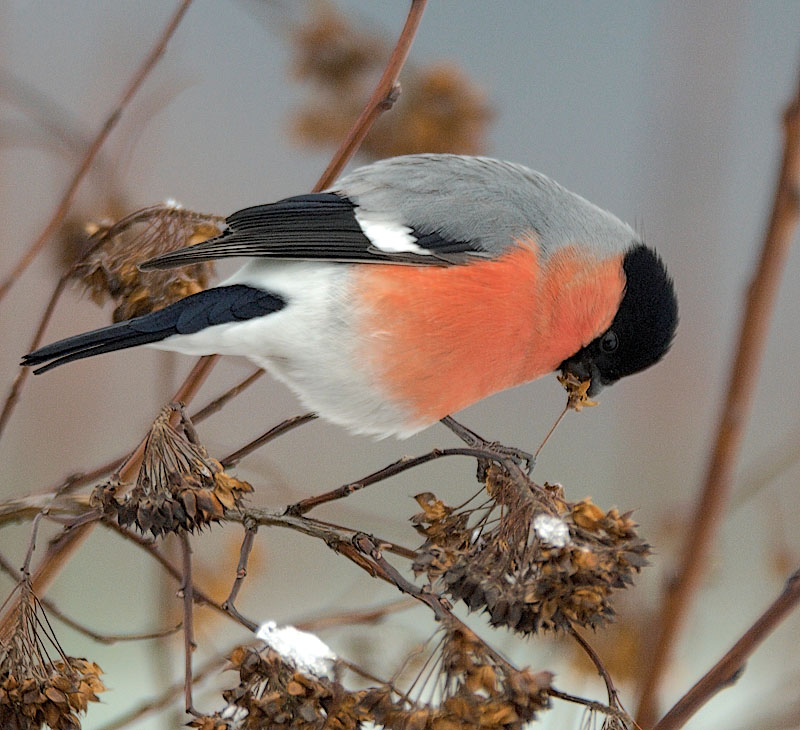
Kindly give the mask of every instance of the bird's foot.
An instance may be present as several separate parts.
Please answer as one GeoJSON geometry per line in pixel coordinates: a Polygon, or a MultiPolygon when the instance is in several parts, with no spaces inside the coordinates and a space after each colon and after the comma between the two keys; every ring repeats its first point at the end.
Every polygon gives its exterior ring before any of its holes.
{"type": "MultiPolygon", "coordinates": [[[[499,461],[509,460],[529,476],[535,465],[535,459],[533,455],[521,449],[505,445],[496,441],[487,440],[454,419],[450,415],[441,419],[441,423],[447,427],[471,448],[478,448],[490,452],[498,457],[499,461]]],[[[478,478],[480,482],[484,480],[488,464],[486,459],[479,459],[478,470],[478,478]]]]}

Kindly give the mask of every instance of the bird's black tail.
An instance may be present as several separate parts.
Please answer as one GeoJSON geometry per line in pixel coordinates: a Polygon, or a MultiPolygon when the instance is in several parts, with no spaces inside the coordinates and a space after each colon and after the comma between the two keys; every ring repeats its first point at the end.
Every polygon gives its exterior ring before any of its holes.
{"type": "Polygon", "coordinates": [[[244,285],[233,285],[209,289],[187,297],[163,309],[132,319],[58,341],[24,356],[21,365],[26,366],[42,365],[33,372],[38,374],[72,361],[108,352],[160,341],[174,335],[186,335],[196,333],[210,326],[250,319],[278,311],[285,306],[285,300],[264,290],[244,285]]]}

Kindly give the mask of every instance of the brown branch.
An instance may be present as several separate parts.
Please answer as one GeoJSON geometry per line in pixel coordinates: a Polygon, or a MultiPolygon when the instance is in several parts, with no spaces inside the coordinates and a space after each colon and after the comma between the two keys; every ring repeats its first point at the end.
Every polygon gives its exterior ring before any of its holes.
{"type": "MultiPolygon", "coordinates": [[[[100,730],[120,730],[132,724],[147,714],[164,708],[170,705],[183,690],[185,685],[184,681],[180,680],[167,688],[159,695],[136,707],[106,724],[101,726],[100,730]]],[[[213,673],[222,670],[230,655],[239,644],[232,644],[229,649],[216,655],[208,660],[195,672],[194,681],[199,682],[206,679],[213,673]]]]}
{"type": "Polygon", "coordinates": [[[406,598],[402,598],[378,607],[355,611],[348,611],[325,615],[300,621],[295,625],[298,629],[312,632],[321,631],[333,627],[377,623],[390,614],[406,610],[419,604],[417,600],[406,598]]]}
{"type": "Polygon", "coordinates": [[[182,574],[180,594],[183,602],[184,667],[184,707],[186,712],[193,715],[199,715],[193,706],[192,690],[193,686],[192,673],[192,655],[195,648],[193,615],[194,603],[192,572],[192,553],[189,535],[185,532],[181,532],[180,539],[182,562],[182,574]]]}
{"type": "Polygon", "coordinates": [[[241,616],[235,606],[235,601],[241,588],[243,581],[247,574],[247,565],[257,531],[258,525],[246,519],[243,523],[245,533],[240,550],[240,556],[233,585],[227,599],[223,602],[222,607],[227,611],[234,613],[237,617],[241,616]]]}
{"type": "Polygon", "coordinates": [[[674,706],[655,726],[654,730],[676,730],[684,726],[693,715],[712,697],[719,691],[731,685],[738,677],[747,659],[763,641],[800,603],[800,569],[787,580],[784,590],[779,596],[742,636],[714,667],[707,672],[674,706]]]}
{"type": "MultiPolygon", "coordinates": [[[[68,275],[64,275],[59,280],[49,300],[28,350],[29,353],[38,348],[58,302],[65,289],[69,279],[68,275]]],[[[0,438],[21,395],[22,389],[32,369],[21,366],[12,384],[0,415],[0,438]]]]}
{"type": "MultiPolygon", "coordinates": [[[[173,565],[161,552],[152,540],[143,537],[130,530],[122,527],[112,520],[102,520],[102,525],[115,531],[121,536],[141,548],[157,561],[179,584],[184,580],[182,570],[173,565]]],[[[198,604],[205,604],[220,614],[232,619],[249,630],[255,632],[258,627],[257,623],[244,617],[240,614],[236,616],[225,610],[221,604],[213,599],[210,595],[193,583],[192,588],[193,601],[198,604]]]]}
{"type": "MultiPolygon", "coordinates": [[[[45,555],[31,580],[35,592],[42,596],[51,582],[78,548],[89,535],[94,527],[96,520],[71,527],[51,542],[45,555]]],[[[178,390],[173,401],[188,402],[192,399],[212,368],[217,356],[212,356],[199,359],[186,382],[178,390]]],[[[119,468],[117,473],[121,482],[130,482],[137,471],[144,451],[145,440],[142,440],[134,452],[129,455],[119,468]]],[[[0,633],[6,628],[6,622],[12,620],[15,606],[11,606],[0,620],[0,633]]],[[[180,417],[180,411],[176,410],[171,417],[176,420],[180,417]]]]}
{"type": "Polygon", "coordinates": [[[411,0],[409,12],[403,29],[382,76],[366,105],[314,188],[315,193],[331,185],[360,146],[372,126],[382,113],[391,108],[398,95],[398,77],[407,58],[428,0],[411,0]]]}
{"type": "Polygon", "coordinates": [[[781,277],[800,215],[800,81],[784,117],[784,151],[771,215],[756,271],[748,290],[739,337],[728,380],[728,390],[718,425],[714,447],[687,537],[677,575],[666,593],[657,627],[657,642],[645,665],[647,669],[641,690],[637,721],[645,728],[654,725],[658,710],[658,692],[669,664],[675,642],[703,576],[710,562],[709,555],[726,507],[763,356],[770,321],[781,277]]]}
{"type": "Polygon", "coordinates": [[[89,510],[88,497],[64,497],[50,493],[38,495],[29,495],[25,497],[3,501],[0,505],[0,526],[10,522],[26,519],[32,519],[39,513],[47,509],[51,518],[55,515],[80,515],[89,510]]]}
{"type": "Polygon", "coordinates": [[[284,434],[317,418],[316,413],[310,412],[298,416],[292,417],[271,428],[263,434],[231,454],[220,460],[222,465],[227,468],[234,466],[243,458],[250,453],[260,447],[284,434]]]}
{"type": "Polygon", "coordinates": [[[265,371],[259,368],[257,369],[246,378],[226,391],[220,396],[211,402],[191,416],[192,422],[198,423],[217,412],[229,401],[237,396],[262,376],[265,371]]]}
{"type": "Polygon", "coordinates": [[[167,45],[193,0],[181,0],[180,4],[164,28],[159,38],[130,81],[119,102],[107,118],[82,159],[64,195],[44,230],[23,255],[0,287],[0,301],[32,262],[65,219],[79,186],[103,145],[121,117],[127,106],[164,53],[167,45]]]}
{"type": "Polygon", "coordinates": [[[558,690],[551,686],[547,691],[548,695],[567,702],[584,706],[595,712],[600,712],[604,714],[618,719],[624,722],[630,722],[630,719],[624,711],[606,705],[558,690]]]}
{"type": "Polygon", "coordinates": [[[480,459],[495,461],[508,469],[516,472],[515,476],[522,479],[533,488],[533,483],[528,480],[517,465],[510,461],[507,456],[495,450],[478,448],[454,448],[442,449],[438,448],[416,457],[403,457],[389,465],[359,480],[339,487],[330,491],[304,499],[286,508],[286,514],[299,516],[322,504],[348,497],[355,492],[407,470],[436,459],[452,456],[468,456],[480,459]]]}
{"type": "Polygon", "coordinates": [[[618,692],[608,671],[599,656],[594,649],[583,636],[579,634],[575,628],[571,627],[569,633],[587,655],[605,684],[610,706],[623,710],[619,698],[618,692]]]}
{"type": "Polygon", "coordinates": [[[449,601],[442,596],[421,588],[407,580],[392,566],[384,559],[379,545],[371,536],[361,533],[353,537],[353,542],[360,551],[368,555],[380,569],[382,576],[391,582],[401,591],[431,608],[437,620],[454,619],[449,601]]]}

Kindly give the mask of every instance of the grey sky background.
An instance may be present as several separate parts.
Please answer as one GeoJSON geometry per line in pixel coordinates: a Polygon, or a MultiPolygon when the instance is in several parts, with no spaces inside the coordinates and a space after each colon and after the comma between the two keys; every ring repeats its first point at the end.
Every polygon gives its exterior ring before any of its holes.
{"type": "MultiPolygon", "coordinates": [[[[703,472],[728,369],[743,296],[767,219],[781,146],[780,115],[795,86],[800,55],[800,2],[730,0],[642,2],[496,2],[431,0],[411,55],[412,63],[453,60],[482,88],[496,113],[487,153],[534,167],[634,225],[662,255],[675,278],[682,314],[677,339],[665,362],[604,392],[599,407],[569,416],[541,455],[536,480],[559,481],[576,501],[589,493],[600,506],[632,509],[658,554],[627,597],[639,610],[655,607],[688,526],[688,515],[703,472]]],[[[308,190],[331,154],[299,147],[286,134],[290,116],[306,92],[289,78],[288,21],[301,16],[307,4],[196,0],[163,59],[123,118],[104,152],[99,170],[84,181],[75,211],[82,217],[98,216],[97,203],[109,186],[123,194],[126,211],[172,197],[191,208],[220,214],[308,190]]],[[[89,1],[0,0],[0,271],[6,272],[45,225],[77,162],[74,141],[91,139],[175,6],[158,0],[89,1]],[[55,142],[32,124],[13,88],[44,98],[74,142],[55,142]]],[[[191,359],[141,350],[86,360],[32,380],[0,447],[3,497],[43,490],[65,476],[132,448],[192,364],[191,359]]],[[[780,549],[797,561],[798,467],[793,468],[727,517],[705,586],[680,647],[665,699],[674,699],[718,658],[780,590],[785,575],[774,567],[780,549]]],[[[252,455],[237,472],[257,487],[256,503],[274,507],[358,478],[400,457],[454,442],[441,426],[404,441],[370,441],[317,422],[252,455]]],[[[339,607],[372,605],[395,595],[312,541],[272,530],[259,535],[264,561],[245,586],[240,609],[259,620],[292,621],[339,607]]],[[[150,562],[111,536],[96,532],[53,586],[52,594],[67,612],[106,632],[135,632],[162,625],[159,606],[173,597],[175,587],[157,592],[158,573],[150,562]]],[[[743,454],[738,493],[760,478],[764,456],[798,432],[797,385],[800,256],[793,250],[786,270],[743,454]]],[[[800,625],[796,616],[785,623],[750,662],[743,678],[694,718],[689,728],[754,727],[767,709],[798,698],[796,639],[800,625]]],[[[448,461],[391,480],[318,515],[415,545],[407,518],[419,510],[409,496],[432,488],[454,504],[473,487],[473,463],[448,461]]],[[[563,405],[563,392],[553,376],[489,398],[459,415],[480,434],[530,450],[536,447],[563,405]]],[[[51,245],[0,305],[0,392],[6,392],[57,276],[57,257],[51,245]]],[[[90,730],[164,681],[146,645],[98,647],[66,629],[59,631],[69,652],[98,660],[115,692],[83,724],[90,730]]],[[[283,386],[266,377],[199,432],[213,454],[222,456],[301,408],[283,386]]],[[[323,635],[336,650],[400,656],[401,643],[425,637],[434,627],[425,611],[414,611],[383,627],[323,635]]],[[[109,309],[100,310],[76,289],[66,296],[47,333],[48,341],[109,322],[109,309]]],[[[365,23],[394,36],[404,20],[406,3],[387,0],[349,0],[339,5],[365,23]]],[[[560,660],[551,644],[498,635],[494,642],[522,664],[552,669],[560,660]]],[[[197,400],[199,406],[251,371],[248,363],[230,360],[219,366],[197,400]]],[[[223,648],[237,637],[227,622],[200,629],[202,652],[223,648]]],[[[27,543],[27,524],[0,532],[0,551],[19,562],[27,543]]],[[[557,683],[564,690],[603,697],[593,680],[574,680],[563,666],[557,683]]],[[[541,727],[577,726],[579,715],[553,713],[541,727]]],[[[216,550],[218,529],[195,540],[199,555],[216,550]]]]}

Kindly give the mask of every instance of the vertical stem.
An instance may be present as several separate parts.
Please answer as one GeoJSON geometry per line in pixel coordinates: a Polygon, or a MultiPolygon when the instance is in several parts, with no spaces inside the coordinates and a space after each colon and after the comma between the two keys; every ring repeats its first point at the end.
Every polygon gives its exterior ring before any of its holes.
{"type": "Polygon", "coordinates": [[[185,671],[184,694],[186,713],[197,714],[193,706],[192,691],[192,656],[195,646],[193,628],[193,605],[194,597],[192,576],[191,547],[188,533],[182,531],[180,535],[181,544],[183,575],[181,589],[183,600],[183,623],[185,662],[185,671]]]}
{"type": "Polygon", "coordinates": [[[314,188],[315,192],[326,188],[331,185],[360,146],[369,130],[380,115],[392,107],[397,95],[397,81],[401,70],[407,58],[428,0],[411,0],[409,12],[403,29],[382,76],[363,110],[320,178],[314,188]]]}
{"type": "Polygon", "coordinates": [[[637,721],[644,729],[653,726],[658,715],[658,692],[669,664],[678,634],[709,563],[709,555],[724,513],[752,402],[780,280],[800,216],[800,78],[795,95],[784,115],[784,151],[770,219],[756,270],[748,290],[738,341],[728,380],[728,390],[718,423],[715,442],[702,489],[695,507],[677,575],[667,591],[657,628],[658,636],[655,648],[645,665],[648,669],[641,688],[637,721]]]}

